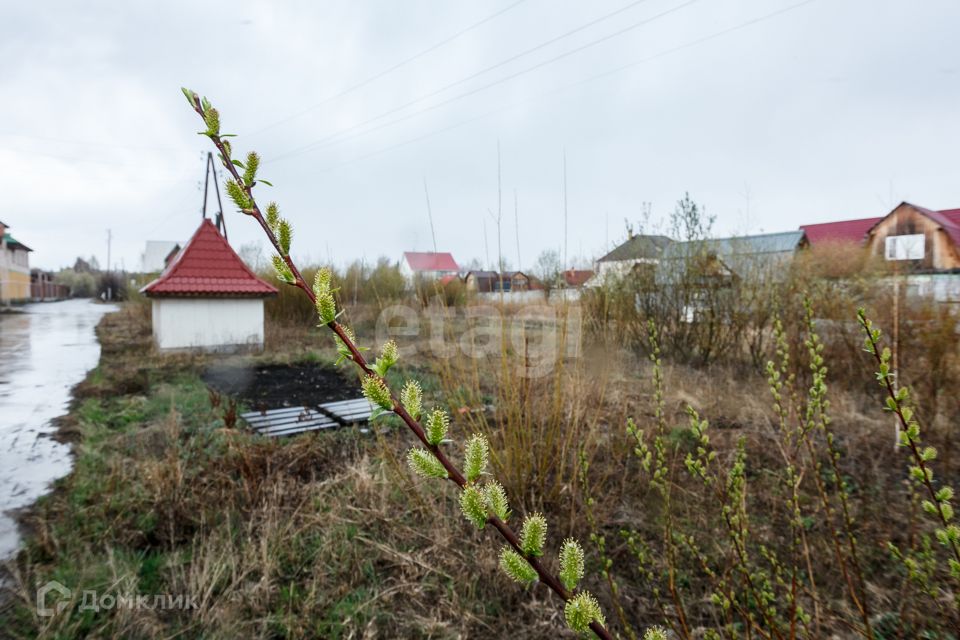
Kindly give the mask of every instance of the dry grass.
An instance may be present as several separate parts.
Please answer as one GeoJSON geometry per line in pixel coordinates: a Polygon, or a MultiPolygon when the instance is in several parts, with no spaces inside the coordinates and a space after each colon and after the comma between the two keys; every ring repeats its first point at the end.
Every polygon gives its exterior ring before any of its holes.
{"type": "MultiPolygon", "coordinates": [[[[76,469],[25,518],[29,543],[11,568],[17,584],[15,605],[0,613],[3,635],[14,637],[166,638],[170,637],[351,638],[567,637],[558,606],[542,586],[522,591],[498,573],[493,536],[473,531],[462,519],[451,487],[414,480],[402,461],[413,440],[405,431],[387,431],[371,438],[351,431],[270,441],[225,427],[221,409],[212,407],[197,373],[209,360],[199,356],[162,357],[151,350],[143,306],[129,305],[123,312],[106,317],[99,330],[104,346],[101,364],[78,389],[78,401],[65,425],[78,440],[76,469]],[[198,605],[190,611],[115,610],[92,614],[73,607],[49,620],[33,614],[33,590],[50,579],[103,593],[190,594],[198,605]]],[[[628,416],[644,428],[654,425],[649,362],[633,351],[601,344],[580,344],[571,355],[558,355],[547,376],[525,377],[525,356],[504,343],[482,358],[439,359],[422,353],[405,366],[422,378],[429,399],[451,407],[456,441],[477,430],[489,434],[495,454],[495,473],[507,487],[516,518],[536,509],[546,512],[555,541],[569,534],[589,540],[576,457],[581,448],[587,454],[599,530],[606,538],[628,618],[641,627],[663,619],[619,532],[634,528],[655,542],[662,533],[654,516],[658,499],[649,489],[623,427],[628,416]]],[[[749,497],[755,535],[782,550],[784,503],[774,479],[782,463],[776,449],[776,427],[764,378],[739,366],[698,368],[668,363],[665,368],[667,423],[678,478],[690,443],[685,429],[687,404],[712,419],[714,447],[728,461],[738,438],[745,438],[750,470],[749,497]]],[[[904,460],[892,447],[892,425],[861,385],[845,384],[831,392],[832,413],[846,472],[855,480],[856,516],[864,546],[870,595],[877,611],[896,611],[901,581],[880,543],[905,536],[910,514],[889,508],[903,499],[904,460]]],[[[311,325],[270,325],[266,342],[279,352],[250,357],[250,361],[329,358],[329,346],[311,325]]],[[[714,534],[710,502],[690,483],[680,483],[682,525],[707,536],[714,534]]],[[[706,584],[695,566],[686,563],[684,576],[700,627],[711,626],[706,584]]],[[[816,577],[839,617],[843,607],[836,567],[820,561],[816,577]]],[[[609,615],[614,610],[590,549],[586,587],[599,595],[609,615]]],[[[938,475],[956,479],[959,465],[949,457],[938,462],[938,475]]],[[[374,312],[363,308],[349,310],[368,334],[374,312]]],[[[815,548],[823,543],[824,528],[814,521],[808,533],[815,548]]],[[[530,341],[544,338],[537,331],[563,331],[563,326],[530,328],[530,341]]],[[[947,433],[934,431],[931,441],[943,445],[947,433]]],[[[467,325],[452,323],[447,330],[458,335],[467,325]]]]}

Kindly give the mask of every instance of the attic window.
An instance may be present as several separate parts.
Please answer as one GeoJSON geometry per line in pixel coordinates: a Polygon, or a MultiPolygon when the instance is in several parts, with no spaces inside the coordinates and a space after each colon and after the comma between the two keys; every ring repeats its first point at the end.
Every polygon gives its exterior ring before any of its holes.
{"type": "Polygon", "coordinates": [[[888,236],[885,240],[885,256],[887,261],[912,260],[923,260],[925,253],[925,236],[922,234],[913,234],[893,236],[888,236]]]}

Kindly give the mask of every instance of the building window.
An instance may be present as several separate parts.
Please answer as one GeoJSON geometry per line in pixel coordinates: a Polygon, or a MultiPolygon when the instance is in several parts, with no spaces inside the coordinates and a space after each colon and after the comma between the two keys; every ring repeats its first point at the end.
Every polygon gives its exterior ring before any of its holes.
{"type": "Polygon", "coordinates": [[[888,236],[885,240],[885,256],[888,261],[911,260],[922,260],[925,255],[925,238],[924,234],[908,234],[910,235],[888,236]]]}

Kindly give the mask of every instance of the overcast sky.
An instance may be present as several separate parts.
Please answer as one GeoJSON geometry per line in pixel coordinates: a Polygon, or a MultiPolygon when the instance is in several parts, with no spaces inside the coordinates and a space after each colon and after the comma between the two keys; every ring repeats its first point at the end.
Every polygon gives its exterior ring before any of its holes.
{"type": "MultiPolygon", "coordinates": [[[[514,198],[517,193],[520,266],[529,267],[543,250],[564,248],[563,154],[567,153],[568,259],[595,257],[624,236],[624,219],[637,221],[649,201],[654,220],[667,214],[686,190],[715,216],[718,235],[787,230],[806,223],[882,215],[901,199],[932,208],[960,207],[960,4],[954,0],[813,0],[791,9],[800,0],[498,0],[494,2],[423,0],[231,2],[4,2],[0,8],[0,177],[4,204],[0,216],[19,240],[35,249],[31,264],[54,269],[93,254],[105,263],[107,230],[113,230],[113,263],[136,269],[145,240],[186,240],[199,225],[206,140],[195,133],[202,126],[178,90],[184,84],[209,97],[221,111],[224,130],[239,134],[234,149],[259,151],[266,161],[260,174],[276,186],[261,188],[260,200],[275,199],[295,226],[294,255],[305,261],[371,259],[433,248],[423,186],[428,183],[438,246],[463,263],[497,255],[497,143],[502,150],[502,253],[512,265],[518,264],[514,198]]],[[[261,239],[253,222],[230,209],[227,226],[233,247],[261,239]]]]}

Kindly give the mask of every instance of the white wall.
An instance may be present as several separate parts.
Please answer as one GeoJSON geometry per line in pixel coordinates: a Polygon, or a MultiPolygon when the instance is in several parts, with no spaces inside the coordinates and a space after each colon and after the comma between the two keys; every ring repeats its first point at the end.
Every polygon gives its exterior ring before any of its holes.
{"type": "Polygon", "coordinates": [[[525,290],[523,291],[510,291],[501,293],[499,292],[481,292],[476,294],[478,298],[487,302],[495,303],[501,301],[501,296],[504,303],[509,304],[516,304],[545,303],[545,296],[543,290],[525,290]]]}
{"type": "Polygon", "coordinates": [[[154,339],[161,350],[196,348],[207,350],[231,349],[238,346],[262,348],[264,337],[264,319],[263,300],[259,298],[153,298],[152,303],[152,314],[154,339]]]}

